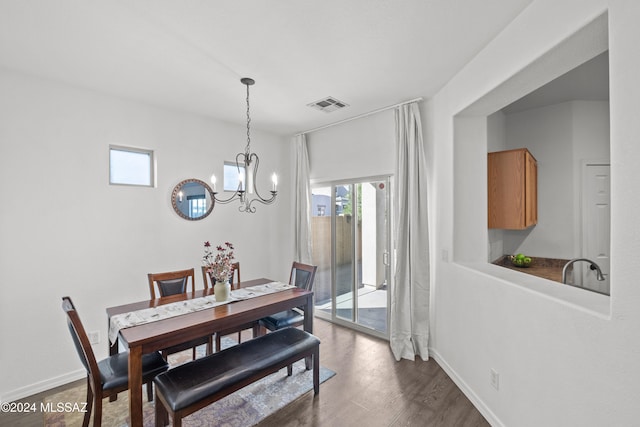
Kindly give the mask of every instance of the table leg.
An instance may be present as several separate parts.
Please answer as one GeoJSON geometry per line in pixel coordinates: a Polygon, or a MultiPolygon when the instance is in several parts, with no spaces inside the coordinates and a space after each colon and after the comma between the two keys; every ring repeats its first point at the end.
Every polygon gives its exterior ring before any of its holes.
{"type": "MultiPolygon", "coordinates": [[[[307,297],[306,303],[304,311],[304,322],[303,327],[305,331],[312,334],[313,332],[313,294],[309,294],[307,297]]],[[[306,370],[310,370],[312,367],[312,358],[308,356],[305,360],[305,364],[306,370]]]]}
{"type": "Polygon", "coordinates": [[[313,309],[314,311],[313,302],[313,294],[309,294],[306,299],[306,302],[304,310],[304,322],[303,327],[306,332],[313,333],[313,309]]]}
{"type": "MultiPolygon", "coordinates": [[[[109,354],[110,356],[115,355],[119,352],[119,340],[117,337],[115,341],[112,345],[108,339],[107,340],[109,347],[109,354]]],[[[109,397],[109,401],[112,402],[117,400],[117,394],[116,394],[109,397]]],[[[108,321],[107,330],[109,330],[109,323],[108,321]]]]}
{"type": "Polygon", "coordinates": [[[129,395],[131,427],[142,427],[143,422],[142,407],[142,351],[141,347],[129,348],[128,369],[129,379],[129,395]]]}

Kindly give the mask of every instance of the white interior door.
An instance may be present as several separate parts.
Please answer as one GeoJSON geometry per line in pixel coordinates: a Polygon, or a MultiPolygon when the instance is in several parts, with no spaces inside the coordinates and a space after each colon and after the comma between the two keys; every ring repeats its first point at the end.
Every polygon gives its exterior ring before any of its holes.
{"type": "Polygon", "coordinates": [[[583,256],[596,262],[605,276],[606,281],[597,281],[595,272],[591,271],[587,263],[582,263],[582,286],[601,293],[610,294],[610,164],[586,164],[584,169],[583,190],[583,223],[582,228],[583,256]]]}

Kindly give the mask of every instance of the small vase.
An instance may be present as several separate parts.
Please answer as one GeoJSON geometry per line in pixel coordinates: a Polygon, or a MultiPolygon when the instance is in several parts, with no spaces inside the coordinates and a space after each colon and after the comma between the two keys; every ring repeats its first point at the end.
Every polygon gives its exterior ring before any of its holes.
{"type": "Polygon", "coordinates": [[[216,281],[213,287],[213,289],[216,301],[220,302],[223,301],[227,301],[229,298],[231,290],[231,286],[229,281],[223,282],[216,281]]]}

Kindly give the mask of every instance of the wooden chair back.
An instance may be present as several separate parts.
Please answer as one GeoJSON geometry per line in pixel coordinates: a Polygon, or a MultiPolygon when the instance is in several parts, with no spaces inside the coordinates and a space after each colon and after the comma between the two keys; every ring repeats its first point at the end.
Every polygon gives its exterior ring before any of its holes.
{"type": "Polygon", "coordinates": [[[195,269],[191,268],[191,269],[160,273],[149,273],[148,276],[149,287],[151,299],[156,299],[156,284],[158,289],[159,297],[162,297],[187,292],[188,280],[190,277],[191,281],[191,292],[195,292],[195,269]]]}
{"type": "Polygon", "coordinates": [[[293,262],[290,275],[289,282],[291,284],[293,284],[299,288],[306,290],[312,290],[315,276],[317,270],[317,266],[309,265],[296,262],[293,262]]]}
{"type": "Polygon", "coordinates": [[[99,369],[97,363],[93,350],[85,330],[74,305],[70,297],[66,296],[63,299],[62,307],[67,316],[67,321],[70,332],[78,354],[87,371],[89,385],[94,394],[100,393],[102,389],[99,369]]]}

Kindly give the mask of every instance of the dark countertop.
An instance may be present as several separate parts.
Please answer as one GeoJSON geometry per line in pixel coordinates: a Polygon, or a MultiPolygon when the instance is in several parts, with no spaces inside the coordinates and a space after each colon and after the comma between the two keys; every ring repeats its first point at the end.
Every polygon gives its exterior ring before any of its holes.
{"type": "MultiPolygon", "coordinates": [[[[536,257],[532,257],[532,264],[528,267],[518,267],[513,265],[508,255],[504,255],[494,261],[493,264],[503,267],[540,277],[562,283],[562,270],[564,266],[569,260],[563,259],[536,257]]],[[[573,266],[571,266],[568,271],[571,271],[573,266]]]]}

